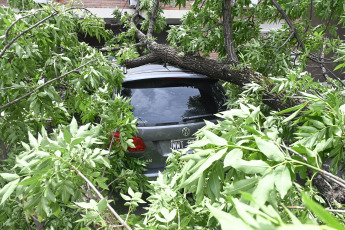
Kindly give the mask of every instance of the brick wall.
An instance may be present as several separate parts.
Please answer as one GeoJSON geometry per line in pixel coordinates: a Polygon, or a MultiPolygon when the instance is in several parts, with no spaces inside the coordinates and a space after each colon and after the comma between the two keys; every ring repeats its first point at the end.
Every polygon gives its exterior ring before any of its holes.
{"type": "MultiPolygon", "coordinates": [[[[113,8],[117,7],[122,8],[130,8],[128,4],[128,0],[84,0],[84,7],[91,8],[113,8]]],[[[169,5],[165,6],[165,9],[172,10],[179,10],[179,8],[172,4],[173,5],[169,5]]],[[[0,6],[7,6],[7,0],[0,0],[0,6]]],[[[65,4],[69,2],[69,0],[54,0],[56,1],[65,4]]],[[[186,7],[187,8],[180,8],[183,9],[189,9],[190,7],[190,2],[187,2],[186,7]]]]}
{"type": "MultiPolygon", "coordinates": [[[[131,8],[129,5],[129,0],[83,0],[84,6],[84,7],[89,8],[113,8],[117,7],[122,8],[131,8]]],[[[171,5],[169,5],[165,6],[165,9],[174,10],[178,10],[180,9],[173,4],[171,5]]],[[[63,3],[65,4],[69,2],[69,0],[55,0],[58,2],[63,3]]],[[[187,7],[182,9],[189,9],[190,7],[190,2],[187,2],[186,6],[187,7]]],[[[0,0],[0,1],[4,1],[2,0],[0,0]]]]}
{"type": "Polygon", "coordinates": [[[8,0],[0,0],[0,6],[8,6],[7,1],[8,0]]]}

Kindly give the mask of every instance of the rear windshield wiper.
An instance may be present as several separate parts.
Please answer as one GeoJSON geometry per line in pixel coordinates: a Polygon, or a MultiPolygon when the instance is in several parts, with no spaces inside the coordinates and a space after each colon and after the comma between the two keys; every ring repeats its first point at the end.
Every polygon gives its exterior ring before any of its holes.
{"type": "Polygon", "coordinates": [[[203,118],[214,117],[216,116],[213,114],[205,114],[203,115],[199,115],[186,117],[182,117],[182,121],[186,121],[191,120],[203,118]]]}

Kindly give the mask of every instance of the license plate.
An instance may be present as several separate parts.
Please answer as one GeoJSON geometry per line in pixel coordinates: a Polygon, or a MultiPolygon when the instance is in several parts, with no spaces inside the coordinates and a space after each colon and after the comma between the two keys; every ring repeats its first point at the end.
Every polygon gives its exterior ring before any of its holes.
{"type": "Polygon", "coordinates": [[[195,140],[194,138],[190,139],[185,139],[171,140],[171,149],[174,150],[180,150],[186,148],[188,144],[189,144],[195,140]]]}

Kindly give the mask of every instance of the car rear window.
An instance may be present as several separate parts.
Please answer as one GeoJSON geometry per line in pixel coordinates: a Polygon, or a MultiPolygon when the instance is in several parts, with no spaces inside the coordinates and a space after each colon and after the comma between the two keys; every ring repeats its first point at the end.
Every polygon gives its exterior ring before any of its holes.
{"type": "Polygon", "coordinates": [[[210,79],[175,79],[168,78],[164,79],[154,79],[126,82],[123,85],[122,96],[131,97],[131,103],[133,107],[133,114],[138,120],[138,126],[154,125],[177,124],[187,122],[192,122],[199,119],[206,119],[206,115],[211,115],[224,110],[225,96],[223,88],[217,81],[210,79]]]}

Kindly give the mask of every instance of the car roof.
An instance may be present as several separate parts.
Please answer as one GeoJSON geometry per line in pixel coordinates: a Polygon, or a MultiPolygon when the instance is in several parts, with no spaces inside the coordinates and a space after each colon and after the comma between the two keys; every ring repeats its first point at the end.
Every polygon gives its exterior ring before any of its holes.
{"type": "Polygon", "coordinates": [[[172,66],[166,65],[168,66],[164,67],[163,64],[147,64],[138,67],[132,68],[127,70],[127,73],[124,74],[125,77],[124,82],[140,80],[147,79],[170,78],[189,78],[208,79],[208,77],[204,75],[195,73],[188,70],[172,66]]]}

